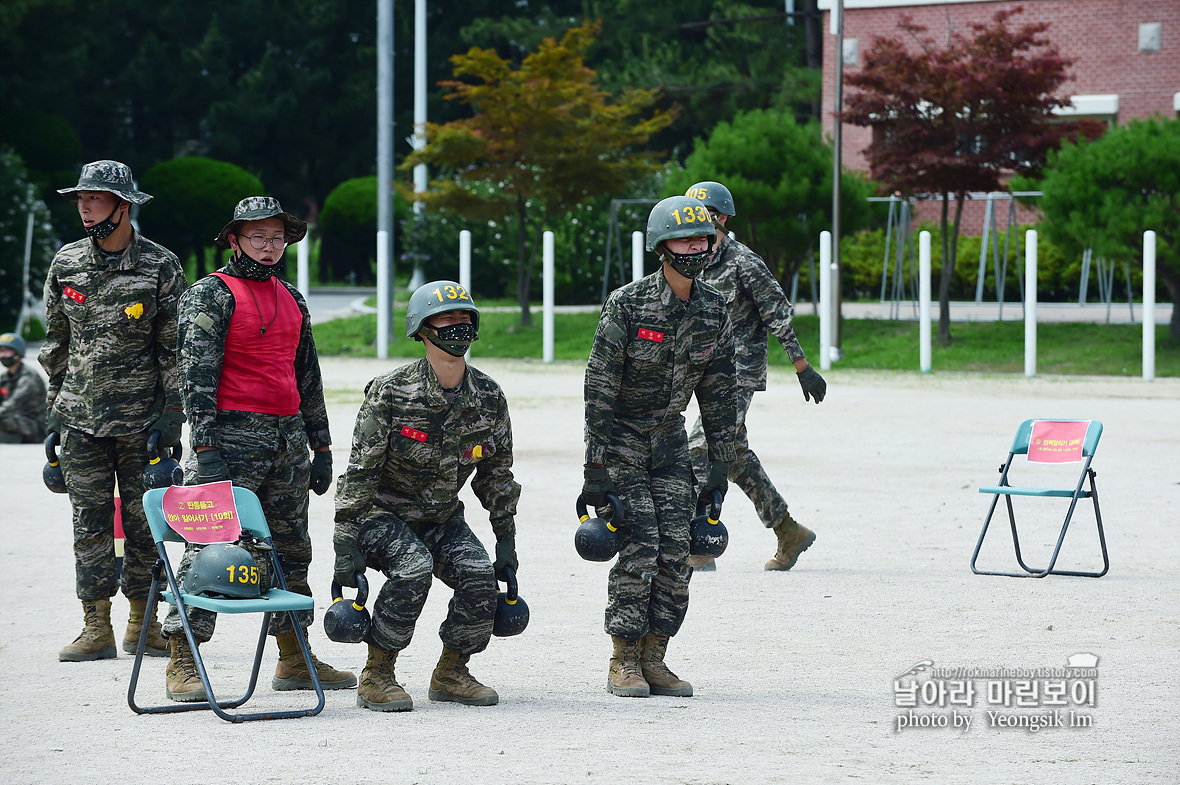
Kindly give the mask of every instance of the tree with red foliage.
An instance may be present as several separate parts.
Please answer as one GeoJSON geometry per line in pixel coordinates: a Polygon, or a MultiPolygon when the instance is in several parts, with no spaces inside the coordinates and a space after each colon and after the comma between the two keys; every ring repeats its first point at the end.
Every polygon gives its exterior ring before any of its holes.
{"type": "Polygon", "coordinates": [[[860,91],[849,95],[842,121],[873,128],[873,141],[866,150],[872,176],[889,192],[936,194],[942,198],[942,270],[939,291],[940,312],[938,339],[943,346],[950,342],[949,300],[963,205],[969,192],[1002,190],[1007,175],[1036,171],[1064,136],[1077,132],[1077,125],[1050,124],[1054,109],[1069,105],[1069,101],[1054,94],[1067,79],[1070,62],[1043,36],[1049,23],[1037,22],[1010,29],[1009,20],[1024,9],[1018,7],[997,12],[990,22],[969,24],[970,36],[953,30],[941,47],[905,14],[898,23],[903,36],[875,39],[860,70],[845,77],[847,85],[860,91]],[[950,197],[956,199],[952,231],[948,231],[950,197]]]}

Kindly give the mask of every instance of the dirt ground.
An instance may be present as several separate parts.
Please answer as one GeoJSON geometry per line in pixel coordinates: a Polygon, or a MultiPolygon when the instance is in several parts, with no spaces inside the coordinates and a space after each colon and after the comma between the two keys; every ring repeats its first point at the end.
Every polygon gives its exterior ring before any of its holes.
{"type": "MultiPolygon", "coordinates": [[[[668,663],[697,690],[694,698],[622,699],[604,691],[610,643],[601,627],[608,565],[580,561],[572,545],[582,452],[582,366],[476,360],[500,382],[509,397],[515,430],[517,476],[524,488],[518,518],[521,592],[532,612],[526,633],[493,643],[472,661],[472,672],[501,693],[499,706],[479,708],[429,702],[426,693],[448,595],[438,582],[397,671],[416,703],[407,715],[358,710],[352,690],[330,693],[318,717],[231,726],[206,711],[166,716],[135,716],[125,702],[132,657],[89,663],[58,663],[56,654],[79,630],[67,499],[43,489],[40,447],[0,445],[0,527],[0,782],[285,783],[559,783],[584,782],[1175,783],[1180,780],[1180,681],[1180,380],[992,377],[832,371],[827,401],[818,407],[804,402],[794,379],[772,370],[770,391],[757,395],[749,419],[751,442],[799,518],[819,537],[790,573],[763,572],[774,543],[741,493],[733,490],[723,510],[732,541],[716,572],[694,575],[688,619],[670,647],[668,663]],[[1059,577],[1031,580],[973,575],[968,564],[989,502],[976,488],[994,482],[1017,425],[1028,417],[1100,419],[1106,428],[1095,462],[1112,568],[1102,579],[1059,577]],[[1052,708],[1041,697],[1026,709],[990,702],[1034,668],[1062,669],[1074,654],[1097,655],[1096,698],[1052,708]],[[1016,677],[966,679],[978,690],[968,704],[938,703],[937,690],[955,680],[940,674],[912,711],[898,704],[894,682],[925,661],[925,669],[1010,669],[1016,677]],[[897,727],[911,718],[948,727],[897,727]],[[1066,725],[1030,730],[1030,718],[1066,725]]],[[[311,529],[317,555],[310,569],[318,613],[310,640],[321,659],[360,672],[365,648],[329,642],[318,622],[330,598],[332,493],[312,498],[311,529]]],[[[337,471],[343,468],[364,382],[400,361],[324,360],[337,471]]],[[[224,696],[244,686],[256,623],[223,617],[216,638],[202,649],[224,696]]],[[[1025,500],[1024,555],[1037,565],[1046,561],[1066,507],[1058,500],[1025,500]]],[[[1080,508],[1058,566],[1092,568],[1101,563],[1091,509],[1080,508]]],[[[274,646],[267,652],[255,706],[307,705],[310,694],[271,692],[274,646]]],[[[1003,521],[980,556],[981,566],[1007,569],[1014,559],[1003,521]]],[[[162,659],[145,662],[140,700],[164,703],[162,659]]],[[[486,544],[493,541],[486,516],[468,491],[468,521],[486,544]]],[[[120,634],[128,607],[120,595],[113,614],[120,634]]]]}

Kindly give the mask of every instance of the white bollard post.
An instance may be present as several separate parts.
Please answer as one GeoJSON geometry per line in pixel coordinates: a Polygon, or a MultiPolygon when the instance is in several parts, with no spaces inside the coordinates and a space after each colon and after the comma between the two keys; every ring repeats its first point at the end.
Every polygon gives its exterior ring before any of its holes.
{"type": "Polygon", "coordinates": [[[637,281],[644,277],[644,234],[638,231],[632,232],[632,280],[637,281]]]}
{"type": "Polygon", "coordinates": [[[832,297],[831,290],[832,277],[831,272],[831,250],[832,236],[830,232],[825,231],[820,233],[820,259],[819,263],[820,275],[819,307],[820,329],[820,370],[829,370],[831,366],[831,342],[832,326],[831,301],[832,297]]]}
{"type": "MultiPolygon", "coordinates": [[[[1143,243],[1143,378],[1148,381],[1155,380],[1155,298],[1156,276],[1156,233],[1151,230],[1144,232],[1143,243]]],[[[1179,303],[1172,307],[1180,307],[1179,303]]]]}
{"type": "Polygon", "coordinates": [[[554,234],[551,230],[543,233],[543,362],[551,364],[554,360],[554,283],[555,245],[554,234]]]}
{"type": "MultiPolygon", "coordinates": [[[[459,273],[458,282],[468,293],[471,297],[471,233],[467,230],[461,230],[459,237],[459,273]]],[[[470,360],[471,354],[470,346],[465,355],[466,359],[470,360]]]]}
{"type": "Polygon", "coordinates": [[[919,237],[919,311],[920,333],[920,369],[922,373],[930,373],[932,369],[931,292],[931,235],[929,231],[921,231],[919,237]]]}
{"type": "Polygon", "coordinates": [[[1026,234],[1025,331],[1025,373],[1027,377],[1036,377],[1037,349],[1037,230],[1028,230],[1026,234]]]}
{"type": "Polygon", "coordinates": [[[389,293],[389,233],[385,231],[377,231],[377,355],[379,359],[388,359],[388,340],[391,304],[389,293]]]}
{"type": "Polygon", "coordinates": [[[297,288],[304,298],[305,302],[309,297],[309,252],[310,238],[305,236],[304,240],[297,244],[297,288]]]}

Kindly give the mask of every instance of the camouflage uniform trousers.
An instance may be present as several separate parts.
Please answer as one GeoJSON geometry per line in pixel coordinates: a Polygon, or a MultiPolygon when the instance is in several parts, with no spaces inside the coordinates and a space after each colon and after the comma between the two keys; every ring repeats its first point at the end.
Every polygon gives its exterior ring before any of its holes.
{"type": "MultiPolygon", "coordinates": [[[[735,442],[736,458],[730,465],[728,478],[738,486],[754,505],[759,518],[766,527],[770,528],[782,522],[788,510],[788,503],[778,491],[764,470],[757,455],[749,447],[745,419],[755,391],[749,387],[739,386],[735,388],[735,401],[737,405],[738,424],[735,442]]],[[[701,421],[699,416],[689,438],[693,466],[698,485],[708,476],[708,456],[701,421]]]]}
{"type": "Polygon", "coordinates": [[[142,506],[142,476],[146,459],[147,432],[111,437],[97,437],[71,427],[62,427],[59,459],[73,511],[73,533],[77,597],[84,601],[112,598],[119,589],[114,544],[114,485],[117,477],[120,494],[125,547],[121,577],[123,594],[129,599],[144,600],[148,595],[151,582],[151,570],[158,556],[142,506]]]}
{"type": "Polygon", "coordinates": [[[358,546],[368,566],[385,574],[386,580],[372,606],[374,619],[366,641],[384,650],[402,650],[410,644],[416,622],[424,606],[434,575],[454,591],[446,618],[440,626],[439,635],[445,647],[460,654],[474,654],[484,650],[489,643],[494,619],[497,589],[491,562],[484,547],[465,522],[462,503],[444,523],[407,523],[390,511],[379,510],[366,520],[359,531],[358,546]]]}
{"type": "MultiPolygon", "coordinates": [[[[282,416],[222,411],[217,416],[216,434],[220,452],[234,485],[250,489],[258,494],[289,591],[312,596],[307,579],[312,550],[308,527],[308,495],[310,468],[308,442],[301,415],[282,416]]],[[[189,608],[189,620],[196,638],[207,641],[213,636],[217,615],[202,609],[189,608]]],[[[282,613],[272,616],[268,633],[276,635],[293,632],[289,614],[282,613]]],[[[183,627],[174,605],[163,623],[164,635],[182,634],[183,627]]],[[[199,546],[187,545],[176,579],[181,583],[199,546]]],[[[195,455],[191,451],[186,467],[186,484],[196,483],[195,455]]],[[[313,620],[313,610],[296,613],[305,632],[313,620]]],[[[265,575],[269,572],[268,554],[256,550],[255,555],[265,575]]]]}
{"type": "Polygon", "coordinates": [[[677,634],[688,609],[690,569],[688,565],[691,520],[693,513],[693,487],[690,463],[686,458],[674,464],[650,470],[623,463],[608,464],[608,469],[624,507],[623,524],[620,528],[619,556],[609,574],[605,632],[629,640],[640,639],[652,632],[670,636],[677,634]]]}

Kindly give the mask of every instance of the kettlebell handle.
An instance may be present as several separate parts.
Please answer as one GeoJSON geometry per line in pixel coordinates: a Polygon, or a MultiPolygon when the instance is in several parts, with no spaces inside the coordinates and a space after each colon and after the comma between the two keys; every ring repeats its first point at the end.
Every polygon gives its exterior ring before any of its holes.
{"type": "Polygon", "coordinates": [[[45,454],[50,465],[56,467],[59,463],[57,451],[60,441],[60,436],[58,432],[54,431],[49,433],[44,442],[45,454]]]}
{"type": "MultiPolygon", "coordinates": [[[[357,594],[353,603],[357,610],[363,610],[367,601],[368,593],[368,587],[367,580],[363,572],[356,572],[355,575],[357,583],[357,594]]],[[[334,579],[331,586],[331,596],[333,602],[343,597],[342,586],[334,579]]]]}
{"type": "Polygon", "coordinates": [[[505,566],[503,569],[505,575],[507,587],[506,596],[506,600],[510,605],[515,604],[518,598],[518,585],[515,572],[511,567],[505,566]]]}
{"type": "MultiPolygon", "coordinates": [[[[609,492],[603,495],[605,499],[612,509],[612,514],[607,519],[608,522],[621,522],[623,517],[623,505],[620,498],[614,493],[609,492]]],[[[580,522],[587,520],[589,516],[586,502],[582,494],[579,494],[576,501],[576,511],[580,522]]]]}
{"type": "MultiPolygon", "coordinates": [[[[148,463],[154,465],[161,460],[159,448],[159,442],[162,435],[157,429],[150,432],[147,442],[147,447],[148,463]]],[[[178,443],[170,449],[172,453],[171,457],[178,462],[181,460],[183,453],[181,445],[178,443]]]]}
{"type": "Polygon", "coordinates": [[[720,520],[723,497],[720,490],[713,488],[708,502],[703,495],[698,498],[696,513],[698,517],[705,514],[707,506],[709,509],[709,523],[715,523],[720,520]]]}

